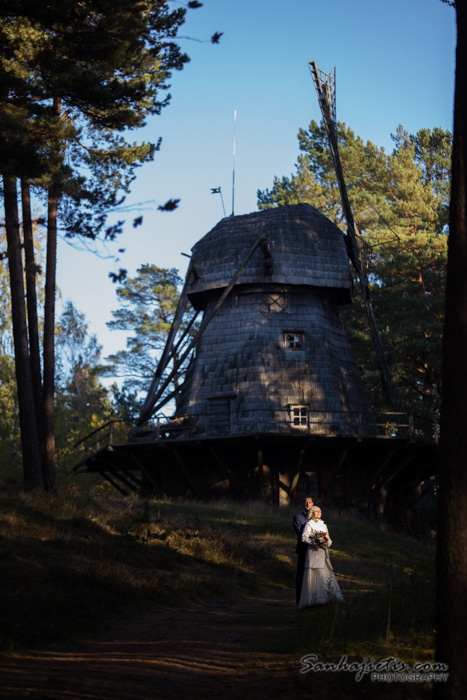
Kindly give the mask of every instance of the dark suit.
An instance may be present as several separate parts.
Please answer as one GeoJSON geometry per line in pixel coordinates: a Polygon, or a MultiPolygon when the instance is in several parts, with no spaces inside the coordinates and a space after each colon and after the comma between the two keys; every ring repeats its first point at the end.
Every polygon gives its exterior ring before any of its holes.
{"type": "Polygon", "coordinates": [[[301,541],[301,536],[304,526],[308,520],[305,511],[294,516],[293,521],[293,526],[297,536],[297,543],[296,552],[298,556],[297,562],[296,585],[296,604],[299,604],[304,573],[304,568],[307,550],[307,544],[301,541]]]}

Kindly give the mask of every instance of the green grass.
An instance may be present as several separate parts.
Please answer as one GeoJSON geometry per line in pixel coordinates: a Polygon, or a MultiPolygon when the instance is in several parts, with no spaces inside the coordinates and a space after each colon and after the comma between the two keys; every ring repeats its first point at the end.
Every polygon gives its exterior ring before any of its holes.
{"type": "MultiPolygon", "coordinates": [[[[279,509],[261,503],[146,501],[109,496],[100,499],[70,495],[62,497],[36,496],[15,491],[0,491],[0,556],[3,564],[0,580],[0,647],[4,652],[24,650],[72,640],[86,640],[120,619],[159,606],[181,606],[197,600],[244,596],[275,586],[289,591],[294,600],[295,540],[290,520],[295,509],[279,509]]],[[[278,616],[251,615],[247,624],[266,630],[264,652],[274,654],[287,665],[309,653],[318,653],[320,661],[338,661],[343,654],[353,659],[396,657],[410,663],[433,659],[434,551],[411,539],[381,531],[370,524],[338,514],[323,513],[336,546],[331,552],[346,603],[301,610],[292,607],[278,616]]],[[[300,676],[295,670],[298,688],[312,683],[314,691],[341,691],[347,674],[313,673],[300,676]]],[[[410,683],[410,698],[427,697],[427,686],[410,683]]],[[[358,685],[360,695],[371,697],[371,683],[367,679],[358,685]]],[[[397,684],[388,684],[387,691],[399,698],[397,684]]],[[[385,697],[385,684],[378,685],[378,697],[385,697]]],[[[235,618],[225,623],[235,627],[235,618]]]]}
{"type": "Polygon", "coordinates": [[[260,586],[278,584],[286,586],[290,583],[291,561],[275,555],[273,549],[285,536],[273,533],[277,526],[284,528],[282,518],[270,507],[256,508],[254,513],[225,504],[212,505],[169,502],[150,503],[136,499],[108,497],[104,500],[39,496],[17,492],[0,492],[0,557],[2,561],[2,574],[0,578],[0,648],[5,651],[26,648],[67,639],[82,639],[94,634],[104,625],[152,606],[172,606],[207,598],[244,595],[258,590],[260,586]]]}

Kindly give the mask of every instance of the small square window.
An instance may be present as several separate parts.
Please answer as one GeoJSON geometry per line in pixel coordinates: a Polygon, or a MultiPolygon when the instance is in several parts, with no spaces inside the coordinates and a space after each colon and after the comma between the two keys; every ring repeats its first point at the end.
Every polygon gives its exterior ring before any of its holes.
{"type": "Polygon", "coordinates": [[[285,332],[285,345],[287,349],[298,350],[303,348],[304,344],[304,332],[285,332]]]}
{"type": "Polygon", "coordinates": [[[291,409],[291,420],[292,424],[298,426],[303,425],[307,425],[308,419],[308,408],[303,406],[292,406],[291,409]]]}

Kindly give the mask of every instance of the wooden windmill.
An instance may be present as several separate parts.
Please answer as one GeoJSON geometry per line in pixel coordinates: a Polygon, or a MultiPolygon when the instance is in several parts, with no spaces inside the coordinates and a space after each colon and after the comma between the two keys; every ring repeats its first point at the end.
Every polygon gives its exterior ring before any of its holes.
{"type": "Polygon", "coordinates": [[[338,154],[330,78],[310,64],[329,136],[348,229],[346,237],[336,225],[309,204],[280,207],[241,216],[225,217],[194,246],[174,322],[132,437],[127,442],[101,446],[79,468],[99,472],[122,490],[174,494],[189,491],[201,496],[224,489],[239,496],[260,496],[278,503],[309,491],[342,507],[379,502],[386,497],[389,485],[398,488],[400,475],[415,480],[431,470],[437,459],[433,446],[416,442],[409,419],[401,414],[377,330],[338,154]],[[351,303],[350,257],[357,271],[393,418],[382,421],[371,413],[339,313],[339,305],[351,303]],[[171,420],[159,420],[159,412],[174,395],[167,388],[184,363],[188,363],[186,378],[177,398],[177,408],[171,420]],[[188,301],[203,318],[195,335],[179,331],[188,301]]]}

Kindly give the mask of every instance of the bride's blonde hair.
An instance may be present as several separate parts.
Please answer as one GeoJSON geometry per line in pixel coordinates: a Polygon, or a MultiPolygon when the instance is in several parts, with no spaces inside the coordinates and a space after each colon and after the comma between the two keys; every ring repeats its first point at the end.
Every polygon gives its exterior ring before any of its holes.
{"type": "Polygon", "coordinates": [[[319,506],[314,505],[307,513],[307,519],[309,520],[313,518],[313,513],[318,510],[321,512],[321,510],[319,506]]]}

